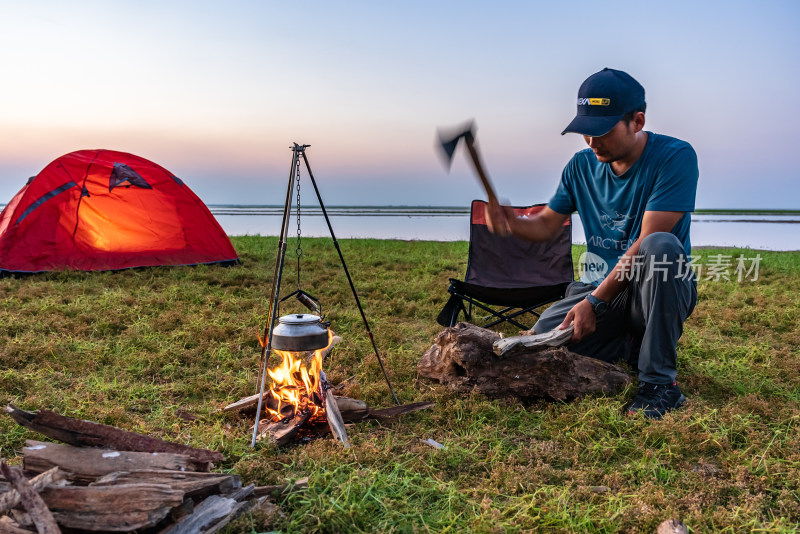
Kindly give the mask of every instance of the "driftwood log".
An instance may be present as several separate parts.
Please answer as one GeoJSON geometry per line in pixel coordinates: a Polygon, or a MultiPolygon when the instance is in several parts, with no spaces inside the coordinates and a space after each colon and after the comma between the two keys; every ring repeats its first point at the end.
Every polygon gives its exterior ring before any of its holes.
{"type": "Polygon", "coordinates": [[[160,470],[195,471],[187,455],[168,453],[148,453],[77,447],[54,443],[46,443],[28,439],[23,452],[23,464],[26,472],[41,473],[57,466],[70,473],[72,478],[80,482],[88,483],[106,474],[123,471],[162,469],[160,470]]]}
{"type": "Polygon", "coordinates": [[[224,459],[223,455],[216,451],[195,448],[178,443],[168,442],[148,436],[93,422],[66,417],[47,410],[40,410],[36,412],[26,412],[9,403],[4,410],[19,424],[53,439],[75,446],[92,447],[101,447],[125,451],[151,452],[183,454],[189,457],[199,471],[209,471],[213,464],[224,459]]]}
{"type": "Polygon", "coordinates": [[[444,329],[436,338],[434,344],[422,357],[417,367],[421,375],[439,382],[456,391],[465,392],[476,391],[495,398],[514,397],[524,400],[544,398],[556,400],[567,400],[595,393],[610,393],[629,383],[630,379],[623,369],[617,366],[573,353],[562,347],[556,348],[544,346],[532,347],[517,346],[514,351],[499,357],[494,353],[494,343],[502,338],[493,331],[462,322],[453,327],[444,329]]]}

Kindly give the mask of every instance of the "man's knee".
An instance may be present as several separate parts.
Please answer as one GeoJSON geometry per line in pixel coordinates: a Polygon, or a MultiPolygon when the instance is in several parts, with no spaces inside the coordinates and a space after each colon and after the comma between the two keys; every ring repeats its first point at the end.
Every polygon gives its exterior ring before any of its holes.
{"type": "Polygon", "coordinates": [[[648,235],[642,241],[639,251],[639,255],[649,255],[661,256],[665,254],[668,256],[677,256],[685,253],[682,243],[674,234],[667,232],[657,232],[648,235]]]}
{"type": "Polygon", "coordinates": [[[638,254],[639,273],[640,281],[648,281],[654,278],[665,280],[673,277],[677,278],[682,277],[681,273],[688,279],[688,273],[685,272],[688,267],[689,262],[682,244],[675,235],[665,232],[658,232],[646,236],[642,241],[638,254]]]}

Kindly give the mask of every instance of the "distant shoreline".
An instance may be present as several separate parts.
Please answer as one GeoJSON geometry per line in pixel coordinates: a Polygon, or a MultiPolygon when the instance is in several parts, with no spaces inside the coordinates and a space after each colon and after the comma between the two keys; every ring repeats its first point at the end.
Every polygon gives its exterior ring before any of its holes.
{"type": "MultiPolygon", "coordinates": [[[[326,207],[326,211],[338,215],[364,215],[371,210],[375,211],[369,215],[456,215],[469,214],[470,206],[448,206],[374,205],[332,205],[326,207]]],[[[262,215],[283,210],[283,205],[269,204],[264,205],[254,204],[218,204],[208,203],[209,209],[216,214],[237,215],[262,215]]],[[[765,216],[800,216],[800,209],[697,209],[692,213],[698,215],[725,215],[740,216],[744,215],[765,216]]],[[[316,203],[306,206],[301,204],[301,209],[308,210],[308,214],[321,213],[321,208],[316,203]]],[[[0,212],[7,205],[0,203],[0,212]]]]}
{"type": "MultiPolygon", "coordinates": [[[[405,205],[332,205],[326,207],[326,211],[335,211],[340,213],[350,210],[360,212],[372,209],[382,211],[423,213],[428,212],[434,214],[440,213],[463,214],[469,213],[469,206],[429,206],[421,205],[417,206],[405,205]]],[[[795,215],[800,216],[800,209],[697,209],[692,212],[697,215],[795,215]]],[[[258,205],[236,204],[206,204],[211,210],[227,209],[257,209],[261,210],[270,209],[283,209],[283,205],[258,205]]],[[[321,209],[316,205],[308,205],[308,209],[321,209]]]]}

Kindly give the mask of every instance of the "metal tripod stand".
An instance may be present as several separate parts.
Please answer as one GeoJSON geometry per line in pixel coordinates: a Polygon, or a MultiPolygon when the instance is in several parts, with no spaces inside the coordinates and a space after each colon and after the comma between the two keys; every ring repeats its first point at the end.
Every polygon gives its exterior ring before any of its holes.
{"type": "MultiPolygon", "coordinates": [[[[266,380],[267,361],[272,348],[272,334],[278,314],[278,310],[280,302],[280,290],[287,244],[289,223],[292,205],[292,194],[295,184],[298,179],[299,165],[299,159],[302,158],[312,184],[336,250],[370,341],[390,391],[396,404],[400,403],[393,389],[377,347],[374,338],[333,229],[306,155],[305,149],[311,145],[292,144],[293,155],[290,169],[277,255],[269,303],[268,320],[265,328],[262,346],[260,370],[260,384],[257,408],[251,447],[254,447],[256,442],[266,380]]],[[[308,295],[298,288],[298,298],[308,295]]]]}

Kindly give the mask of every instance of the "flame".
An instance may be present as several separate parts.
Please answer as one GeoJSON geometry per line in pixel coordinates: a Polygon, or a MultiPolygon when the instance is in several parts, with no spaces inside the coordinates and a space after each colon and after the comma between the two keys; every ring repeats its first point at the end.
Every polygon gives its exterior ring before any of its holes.
{"type": "Polygon", "coordinates": [[[328,334],[328,344],[324,348],[316,350],[308,365],[303,361],[302,353],[274,350],[275,354],[281,357],[282,361],[278,366],[267,370],[269,375],[273,382],[266,396],[265,410],[273,421],[279,421],[303,410],[312,410],[311,418],[324,413],[321,396],[320,379],[322,368],[322,353],[330,346],[333,336],[329,329],[328,334]]]}

